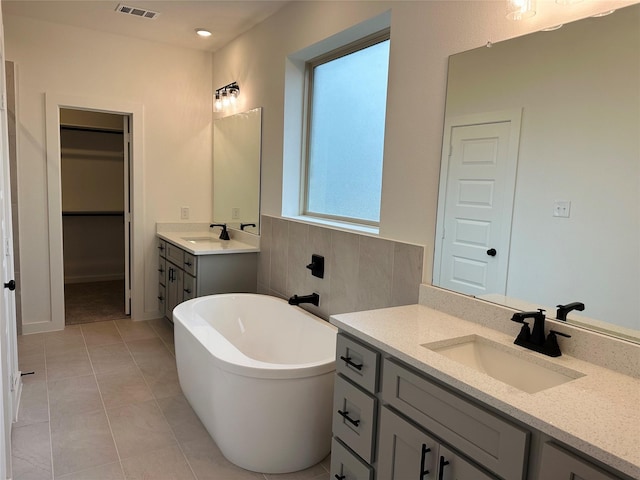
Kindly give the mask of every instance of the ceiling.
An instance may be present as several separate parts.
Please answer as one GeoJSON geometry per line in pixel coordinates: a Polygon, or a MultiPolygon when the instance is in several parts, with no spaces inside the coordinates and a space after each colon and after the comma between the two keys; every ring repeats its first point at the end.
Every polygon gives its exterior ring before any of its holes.
{"type": "Polygon", "coordinates": [[[12,15],[23,16],[46,21],[80,27],[183,47],[213,52],[273,14],[288,2],[287,0],[232,0],[228,1],[206,0],[121,0],[2,0],[3,16],[12,15]],[[155,18],[149,19],[121,13],[115,10],[120,3],[127,5],[160,13],[155,18]],[[208,38],[198,37],[194,30],[201,27],[211,31],[213,35],[208,38]]]}

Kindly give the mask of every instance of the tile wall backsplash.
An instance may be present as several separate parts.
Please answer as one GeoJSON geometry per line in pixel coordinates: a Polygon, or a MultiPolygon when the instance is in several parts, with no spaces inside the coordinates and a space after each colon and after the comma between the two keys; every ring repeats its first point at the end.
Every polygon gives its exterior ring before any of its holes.
{"type": "Polygon", "coordinates": [[[418,303],[419,291],[422,275],[424,247],[417,245],[402,243],[269,216],[262,216],[258,276],[258,292],[286,298],[295,294],[306,295],[315,292],[320,295],[320,305],[316,307],[307,303],[302,307],[325,319],[333,314],[418,303]],[[325,259],[325,273],[322,279],[314,277],[306,266],[311,262],[311,254],[323,255],[325,259]]]}

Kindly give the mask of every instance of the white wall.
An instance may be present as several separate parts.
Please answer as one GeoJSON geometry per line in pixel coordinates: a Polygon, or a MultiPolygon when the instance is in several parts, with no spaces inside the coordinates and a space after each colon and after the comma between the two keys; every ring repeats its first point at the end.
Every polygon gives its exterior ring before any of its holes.
{"type": "Polygon", "coordinates": [[[287,56],[391,9],[391,46],[380,231],[382,237],[426,245],[423,281],[431,282],[436,211],[448,57],[452,54],[509,38],[635,2],[591,1],[569,6],[538,0],[538,15],[526,21],[516,22],[505,19],[505,1],[387,1],[293,2],[214,54],[213,85],[220,86],[237,80],[243,90],[236,111],[263,106],[263,156],[261,209],[264,214],[279,216],[282,211],[282,198],[285,66],[287,56]]]}
{"type": "Polygon", "coordinates": [[[23,324],[45,324],[51,320],[51,285],[46,270],[49,264],[47,205],[47,175],[45,127],[45,94],[67,95],[132,104],[141,104],[144,109],[142,158],[134,158],[134,162],[142,162],[142,217],[133,220],[143,223],[144,247],[144,317],[158,317],[155,227],[157,221],[179,222],[180,206],[190,206],[191,221],[209,221],[211,217],[211,129],[212,115],[211,54],[20,17],[7,16],[5,20],[6,58],[15,62],[18,75],[18,172],[23,310],[23,324]]]}

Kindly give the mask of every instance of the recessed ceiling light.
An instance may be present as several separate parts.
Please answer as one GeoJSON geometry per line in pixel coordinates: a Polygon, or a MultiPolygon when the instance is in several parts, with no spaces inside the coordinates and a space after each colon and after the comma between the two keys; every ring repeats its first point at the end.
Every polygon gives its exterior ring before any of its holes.
{"type": "Polygon", "coordinates": [[[213,34],[209,31],[203,28],[198,28],[196,29],[195,30],[196,34],[202,37],[208,37],[212,35],[213,34]]]}

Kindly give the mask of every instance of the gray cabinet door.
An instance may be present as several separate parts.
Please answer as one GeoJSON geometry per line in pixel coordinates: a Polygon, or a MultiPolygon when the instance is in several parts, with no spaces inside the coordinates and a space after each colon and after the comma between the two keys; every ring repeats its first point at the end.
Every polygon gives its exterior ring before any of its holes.
{"type": "Polygon", "coordinates": [[[551,479],[556,480],[616,480],[620,478],[603,471],[591,463],[572,454],[551,443],[544,443],[539,478],[541,480],[551,479]]]}
{"type": "Polygon", "coordinates": [[[387,480],[437,480],[437,474],[438,442],[419,429],[410,424],[384,407],[381,412],[379,440],[377,478],[387,480]]]}
{"type": "Polygon", "coordinates": [[[441,444],[437,461],[438,467],[438,471],[442,470],[438,478],[442,480],[497,480],[497,477],[490,476],[441,444]]]}
{"type": "Polygon", "coordinates": [[[183,271],[172,263],[167,262],[167,274],[166,297],[166,317],[173,321],[172,313],[174,308],[183,301],[183,271]]]}

